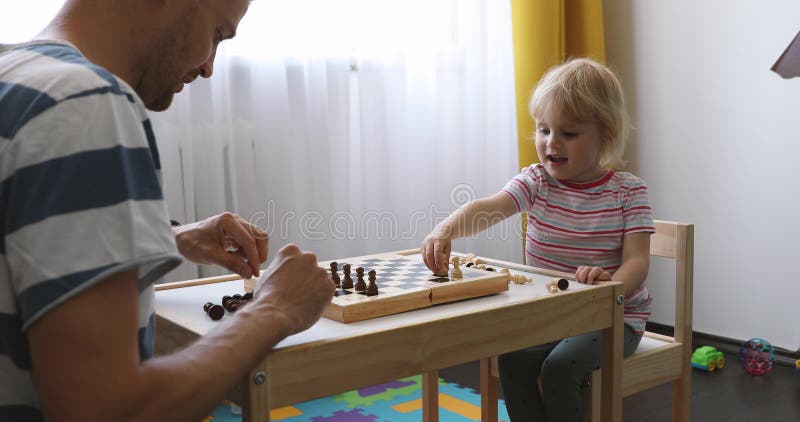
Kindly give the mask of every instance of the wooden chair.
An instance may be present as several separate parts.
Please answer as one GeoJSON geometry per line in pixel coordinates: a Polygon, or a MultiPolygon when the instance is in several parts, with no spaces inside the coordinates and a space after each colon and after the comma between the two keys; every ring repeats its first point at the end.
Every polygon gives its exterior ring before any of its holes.
{"type": "MultiPolygon", "coordinates": [[[[673,259],[675,272],[675,321],[674,338],[646,331],[635,353],[623,360],[622,377],[622,395],[626,397],[671,381],[673,388],[672,421],[689,421],[691,384],[692,322],[693,263],[694,225],[690,224],[655,220],[656,233],[651,237],[650,255],[673,259]]],[[[498,379],[496,358],[488,358],[481,361],[482,420],[497,421],[497,407],[498,379]]],[[[587,420],[600,421],[600,369],[592,374],[587,409],[587,420]]],[[[647,283],[652,284],[660,281],[649,279],[647,283]]]]}

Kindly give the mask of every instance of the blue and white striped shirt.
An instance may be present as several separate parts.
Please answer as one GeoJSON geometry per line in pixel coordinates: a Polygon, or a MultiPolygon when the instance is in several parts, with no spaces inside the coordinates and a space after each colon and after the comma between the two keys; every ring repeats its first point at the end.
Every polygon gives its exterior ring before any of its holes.
{"type": "Polygon", "coordinates": [[[159,177],[160,166],[154,135],[144,105],[131,87],[108,71],[90,62],[72,45],[59,41],[39,41],[18,45],[0,45],[0,241],[0,420],[39,420],[41,415],[31,373],[31,363],[26,335],[27,329],[50,310],[113,274],[137,268],[139,279],[139,335],[140,355],[144,360],[152,355],[154,337],[153,282],[180,262],[169,225],[159,177]]]}

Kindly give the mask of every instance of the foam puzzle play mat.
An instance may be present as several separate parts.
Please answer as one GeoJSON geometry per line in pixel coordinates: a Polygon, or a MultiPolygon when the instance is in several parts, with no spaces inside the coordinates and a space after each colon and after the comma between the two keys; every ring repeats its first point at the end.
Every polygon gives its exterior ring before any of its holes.
{"type": "MultiPolygon", "coordinates": [[[[270,421],[295,422],[422,422],[421,376],[418,375],[394,381],[272,410],[270,414],[270,421]]],[[[480,395],[473,390],[439,380],[439,420],[444,422],[480,421],[480,395]]],[[[242,417],[239,409],[229,404],[222,404],[216,408],[212,415],[206,418],[205,422],[240,422],[242,417]]],[[[501,400],[498,405],[498,420],[504,422],[509,420],[504,404],[501,400]]]]}

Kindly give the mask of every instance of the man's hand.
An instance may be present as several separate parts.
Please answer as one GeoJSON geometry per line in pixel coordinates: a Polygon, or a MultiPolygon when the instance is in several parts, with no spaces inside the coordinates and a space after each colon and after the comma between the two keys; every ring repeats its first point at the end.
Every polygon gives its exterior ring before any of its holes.
{"type": "Polygon", "coordinates": [[[268,235],[258,227],[249,223],[237,215],[227,212],[198,222],[181,226],[174,228],[176,242],[179,252],[190,261],[201,264],[217,264],[245,278],[259,275],[260,264],[266,260],[268,251],[268,235]]]}
{"type": "Polygon", "coordinates": [[[579,266],[575,274],[576,280],[581,283],[592,285],[597,282],[604,281],[611,281],[611,274],[607,271],[606,271],[601,267],[583,266],[579,266]]]}
{"type": "Polygon", "coordinates": [[[288,331],[285,335],[289,335],[303,331],[313,325],[320,317],[325,305],[329,303],[335,291],[334,285],[328,277],[326,270],[318,266],[316,257],[313,253],[303,252],[295,245],[289,244],[280,249],[270,264],[258,279],[254,291],[253,301],[267,306],[275,311],[282,317],[288,331]]]}

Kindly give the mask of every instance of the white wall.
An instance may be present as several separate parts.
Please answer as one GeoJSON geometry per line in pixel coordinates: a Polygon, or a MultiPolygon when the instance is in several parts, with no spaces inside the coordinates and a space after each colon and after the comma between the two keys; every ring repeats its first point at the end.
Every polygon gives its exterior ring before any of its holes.
{"type": "MultiPolygon", "coordinates": [[[[800,348],[800,227],[796,220],[800,206],[800,79],[783,80],[769,69],[800,28],[800,0],[786,0],[762,2],[746,0],[677,0],[667,1],[611,0],[604,2],[608,62],[620,73],[637,130],[633,134],[634,145],[629,149],[630,169],[648,181],[656,218],[695,223],[694,331],[739,339],[761,337],[778,346],[793,350],[800,348]]],[[[665,264],[657,261],[651,269],[650,283],[656,299],[653,321],[673,324],[674,295],[653,280],[669,277],[665,264]]]]}

